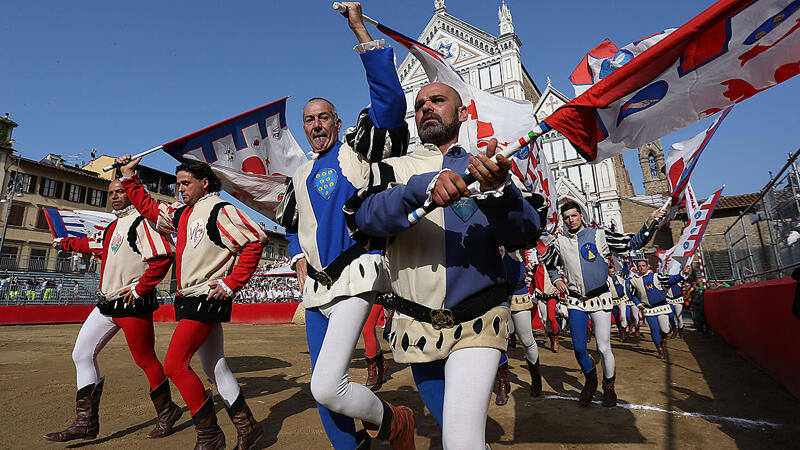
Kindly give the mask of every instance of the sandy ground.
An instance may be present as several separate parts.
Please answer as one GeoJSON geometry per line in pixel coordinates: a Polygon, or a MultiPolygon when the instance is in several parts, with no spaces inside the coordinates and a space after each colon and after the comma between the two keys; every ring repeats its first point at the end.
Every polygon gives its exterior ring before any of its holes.
{"type": "MultiPolygon", "coordinates": [[[[721,338],[688,332],[685,340],[670,340],[668,363],[657,359],[649,337],[634,338],[622,343],[615,338],[611,340],[617,363],[617,386],[621,407],[604,408],[597,404],[581,409],[575,400],[583,382],[568,338],[564,338],[561,352],[554,354],[547,348],[540,351],[546,393],[537,399],[528,396],[529,379],[520,347],[511,351],[512,393],[509,405],[497,407],[492,399],[487,426],[487,439],[493,448],[655,447],[660,448],[792,448],[800,443],[800,401],[734,351],[721,338]]],[[[74,419],[74,368],[69,354],[80,325],[0,327],[1,421],[0,448],[57,448],[154,449],[191,448],[196,438],[186,406],[173,387],[174,399],[185,411],[173,435],[157,441],[144,438],[155,422],[145,375],[134,364],[121,335],[116,336],[98,357],[106,382],[100,410],[100,435],[94,440],[51,443],[41,438],[44,433],[62,429],[74,419]]],[[[330,448],[309,392],[310,366],[302,325],[265,326],[225,325],[226,351],[230,367],[235,372],[256,418],[266,431],[260,447],[319,449],[330,448]]],[[[407,367],[392,364],[392,377],[378,393],[383,399],[412,407],[417,417],[417,448],[441,448],[441,433],[437,424],[424,408],[407,367]]],[[[366,379],[361,342],[352,359],[351,378],[358,383],[366,379]]],[[[158,355],[163,356],[175,324],[156,324],[158,355]]],[[[230,448],[235,445],[235,431],[223,410],[217,414],[230,448]]],[[[541,345],[544,339],[542,334],[536,336],[541,345]]]]}

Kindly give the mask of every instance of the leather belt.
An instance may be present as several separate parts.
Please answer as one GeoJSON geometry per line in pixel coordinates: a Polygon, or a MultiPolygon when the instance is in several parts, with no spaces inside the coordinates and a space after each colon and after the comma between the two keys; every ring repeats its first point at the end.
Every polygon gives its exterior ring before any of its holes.
{"type": "Polygon", "coordinates": [[[536,298],[542,300],[559,299],[559,297],[560,296],[556,295],[535,294],[534,294],[536,298]]]}
{"type": "Polygon", "coordinates": [[[603,285],[599,287],[592,290],[588,292],[583,296],[574,291],[570,290],[569,295],[580,300],[585,300],[597,297],[609,291],[608,285],[603,285]]]}
{"type": "Polygon", "coordinates": [[[355,244],[342,253],[327,266],[321,270],[317,270],[310,265],[307,265],[307,276],[315,280],[329,288],[340,276],[343,270],[352,262],[366,252],[365,248],[359,244],[355,244]]]}
{"type": "Polygon", "coordinates": [[[497,285],[484,290],[463,300],[451,308],[433,309],[398,296],[385,299],[385,307],[406,315],[418,321],[432,324],[434,329],[451,328],[460,323],[472,320],[484,314],[491,309],[499,305],[507,299],[506,287],[502,285],[497,285]]]}

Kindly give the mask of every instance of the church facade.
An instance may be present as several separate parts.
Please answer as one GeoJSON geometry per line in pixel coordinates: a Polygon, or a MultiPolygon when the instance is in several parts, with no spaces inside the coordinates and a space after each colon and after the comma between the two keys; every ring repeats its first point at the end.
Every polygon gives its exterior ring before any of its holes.
{"type": "MultiPolygon", "coordinates": [[[[528,100],[533,104],[536,117],[541,120],[571,99],[551,85],[549,77],[544,91],[540,90],[522,63],[519,49],[523,44],[515,33],[511,12],[504,0],[498,9],[499,35],[494,35],[478,28],[448,13],[444,0],[434,0],[434,13],[417,40],[442,54],[468,84],[488,92],[519,100],[528,100]]],[[[566,139],[556,131],[550,131],[541,140],[542,148],[552,170],[560,204],[569,199],[576,201],[583,209],[588,222],[595,222],[620,231],[629,231],[624,223],[631,223],[623,215],[622,200],[636,195],[621,155],[593,165],[585,162],[566,139]]],[[[421,65],[410,53],[398,67],[398,75],[406,96],[408,108],[405,116],[413,141],[417,138],[413,107],[417,92],[429,81],[421,65]]],[[[663,153],[658,142],[658,148],[639,149],[643,169],[648,165],[645,180],[648,195],[654,195],[659,182],[666,190],[666,182],[660,170],[664,163],[663,153]],[[651,162],[657,172],[649,171],[651,162]]]]}

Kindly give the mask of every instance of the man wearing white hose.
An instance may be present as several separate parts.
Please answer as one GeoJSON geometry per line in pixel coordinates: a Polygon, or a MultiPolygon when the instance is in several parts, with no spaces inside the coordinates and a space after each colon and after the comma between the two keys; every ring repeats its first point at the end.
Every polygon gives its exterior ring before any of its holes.
{"type": "Polygon", "coordinates": [[[392,48],[384,48],[384,40],[372,40],[364,25],[360,3],[344,2],[349,25],[359,42],[355,49],[360,55],[369,83],[371,106],[360,114],[356,127],[345,132],[345,143],[339,140],[341,121],[333,104],[322,98],[311,99],[303,109],[304,131],[314,154],[312,160],[302,165],[295,173],[277,213],[278,221],[286,227],[293,267],[297,272],[305,309],[306,331],[312,370],[311,391],[316,401],[323,426],[332,445],[337,449],[350,449],[369,444],[356,436],[354,419],[361,420],[370,437],[391,441],[394,450],[414,447],[414,420],[412,411],[406,407],[387,404],[364,385],[349,381],[348,372],[352,354],[377,294],[392,291],[383,256],[376,252],[368,252],[349,236],[342,207],[355,192],[367,184],[370,163],[390,154],[399,155],[404,153],[408,143],[408,131],[403,117],[406,109],[405,97],[394,66],[394,54],[392,48]]]}
{"type": "Polygon", "coordinates": [[[575,356],[586,378],[579,400],[580,406],[589,406],[598,387],[597,372],[592,359],[587,350],[587,326],[591,317],[598,350],[602,354],[603,377],[603,406],[611,407],[616,405],[617,397],[615,391],[615,361],[610,345],[611,312],[613,305],[608,279],[609,258],[612,253],[621,254],[643,247],[653,234],[648,228],[654,225],[655,219],[664,215],[664,211],[658,209],[651,215],[637,234],[621,234],[605,229],[589,228],[584,225],[584,217],[579,205],[572,201],[566,201],[560,209],[567,232],[558,236],[543,258],[548,270],[551,280],[560,292],[567,295],[568,318],[575,356]],[[566,283],[562,279],[558,269],[562,265],[566,283]]]}
{"type": "Polygon", "coordinates": [[[441,83],[432,83],[420,89],[414,105],[415,119],[421,142],[409,155],[373,164],[368,188],[359,191],[345,206],[348,223],[355,238],[372,248],[388,244],[387,253],[395,296],[385,306],[395,310],[389,335],[395,361],[412,364],[412,373],[423,401],[442,427],[444,449],[484,449],[488,406],[501,352],[507,349],[509,315],[505,269],[497,248],[502,245],[511,252],[537,240],[541,223],[538,213],[510,180],[510,162],[500,155],[495,163],[489,159],[495,154],[496,140],[489,144],[486,154],[472,156],[458,140],[460,126],[469,116],[456,89],[441,83]],[[413,225],[407,217],[419,207],[432,202],[439,207],[413,225]],[[468,171],[477,181],[468,187],[461,176],[468,171]]]}
{"type": "MultiPolygon", "coordinates": [[[[530,289],[530,277],[528,276],[527,253],[533,250],[522,250],[514,252],[504,252],[503,261],[506,269],[509,300],[513,327],[526,351],[526,363],[531,379],[530,396],[537,397],[542,393],[542,381],[539,360],[539,350],[533,335],[531,310],[534,306],[530,289]]],[[[502,363],[497,373],[498,385],[498,392],[496,400],[496,404],[501,406],[507,403],[510,390],[509,374],[508,365],[502,363]]]]}
{"type": "Polygon", "coordinates": [[[678,337],[683,338],[683,330],[684,326],[683,317],[683,308],[684,304],[683,291],[681,284],[675,284],[666,290],[666,295],[667,303],[671,306],[674,317],[674,322],[672,338],[678,337]]]}

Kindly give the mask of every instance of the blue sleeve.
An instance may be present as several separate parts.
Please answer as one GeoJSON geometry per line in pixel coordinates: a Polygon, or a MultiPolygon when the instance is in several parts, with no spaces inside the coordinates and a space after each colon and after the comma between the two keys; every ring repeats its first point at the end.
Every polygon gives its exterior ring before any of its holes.
{"type": "Polygon", "coordinates": [[[365,69],[370,91],[371,106],[369,110],[370,118],[377,127],[387,129],[394,129],[403,125],[407,105],[404,92],[400,84],[394,64],[394,53],[392,48],[385,48],[368,51],[360,55],[365,69]]]}
{"type": "Polygon", "coordinates": [[[645,234],[648,230],[647,226],[643,224],[642,228],[633,236],[628,245],[631,250],[636,250],[640,249],[646,245],[649,241],[655,234],[655,232],[649,234],[649,236],[645,234]]]}
{"type": "Polygon", "coordinates": [[[355,220],[358,230],[368,235],[378,237],[389,237],[394,236],[411,227],[407,217],[412,212],[421,206],[427,198],[426,190],[429,183],[438,172],[432,172],[424,174],[412,176],[405,185],[399,185],[368,196],[363,202],[355,214],[355,220]]]}
{"type": "Polygon", "coordinates": [[[539,216],[531,204],[524,200],[520,190],[512,183],[505,187],[502,197],[491,197],[481,200],[476,200],[477,205],[485,215],[496,239],[500,244],[519,248],[530,243],[535,243],[540,234],[539,216]]]}
{"type": "Polygon", "coordinates": [[[626,280],[626,289],[628,296],[635,304],[636,305],[640,305],[641,301],[636,294],[636,290],[631,286],[630,280],[626,280]]]}
{"type": "Polygon", "coordinates": [[[668,282],[670,286],[676,285],[679,283],[683,281],[683,276],[680,274],[675,274],[677,275],[670,276],[668,282]]]}
{"type": "Polygon", "coordinates": [[[626,260],[623,264],[623,268],[622,269],[621,274],[623,278],[628,278],[628,276],[630,273],[630,265],[626,260]]]}
{"type": "Polygon", "coordinates": [[[293,257],[303,252],[300,246],[296,227],[291,227],[286,229],[286,238],[288,242],[288,248],[290,256],[293,257]]]}

